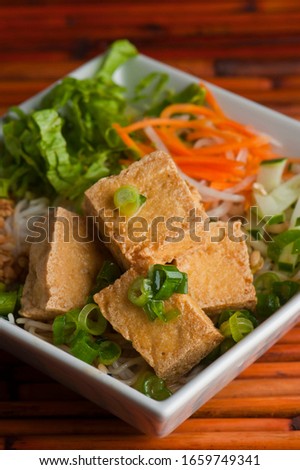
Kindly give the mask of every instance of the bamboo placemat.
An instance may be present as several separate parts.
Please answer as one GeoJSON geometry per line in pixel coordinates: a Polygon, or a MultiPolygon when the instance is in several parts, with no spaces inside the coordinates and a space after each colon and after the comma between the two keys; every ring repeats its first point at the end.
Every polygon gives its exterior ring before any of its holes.
{"type": "MultiPolygon", "coordinates": [[[[213,2],[190,0],[184,2],[166,1],[113,0],[100,2],[96,0],[42,0],[38,1],[2,0],[0,4],[0,113],[38,92],[60,77],[101,52],[115,39],[125,37],[133,41],[142,52],[300,120],[300,4],[298,0],[217,0],[213,2]]],[[[0,369],[0,449],[263,449],[300,449],[300,323],[255,363],[199,410],[168,437],[161,439],[144,436],[130,426],[5,352],[1,352],[0,369]]]]}

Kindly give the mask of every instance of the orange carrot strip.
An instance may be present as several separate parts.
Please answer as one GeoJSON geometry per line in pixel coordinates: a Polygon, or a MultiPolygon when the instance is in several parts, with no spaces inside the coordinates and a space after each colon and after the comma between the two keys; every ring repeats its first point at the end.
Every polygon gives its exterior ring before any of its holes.
{"type": "Polygon", "coordinates": [[[225,118],[227,118],[226,117],[223,111],[219,105],[217,101],[212,93],[208,87],[202,83],[200,85],[205,89],[206,93],[205,97],[207,102],[209,105],[220,117],[225,118]]]}
{"type": "Polygon", "coordinates": [[[234,121],[227,119],[225,120],[219,120],[216,124],[218,128],[222,129],[231,128],[240,133],[247,136],[252,137],[257,136],[255,133],[250,130],[244,125],[235,121],[234,121]]]}
{"type": "Polygon", "coordinates": [[[169,118],[174,114],[184,114],[201,115],[208,116],[210,117],[216,115],[213,111],[206,107],[193,104],[173,104],[168,106],[161,112],[160,117],[163,118],[169,118]]]}
{"type": "Polygon", "coordinates": [[[173,156],[174,161],[179,164],[186,164],[202,166],[202,165],[219,166],[227,167],[229,169],[233,169],[237,168],[239,169],[244,165],[240,162],[238,162],[234,160],[230,160],[223,157],[218,158],[204,157],[199,157],[193,158],[195,157],[181,156],[173,156]]]}
{"type": "Polygon", "coordinates": [[[241,137],[231,132],[225,131],[220,131],[212,128],[204,127],[200,130],[191,131],[187,134],[186,139],[186,140],[190,142],[193,141],[206,137],[218,137],[223,139],[226,141],[236,141],[236,140],[241,137]]]}
{"type": "Polygon", "coordinates": [[[111,126],[116,130],[116,131],[124,143],[126,145],[130,148],[134,150],[140,156],[142,156],[143,152],[141,150],[137,145],[126,132],[118,123],[116,123],[111,126]]]}
{"type": "Polygon", "coordinates": [[[165,144],[168,149],[172,154],[173,156],[177,155],[181,155],[192,156],[194,155],[193,149],[186,146],[184,144],[179,138],[173,130],[164,128],[163,129],[159,128],[160,129],[156,129],[156,132],[165,144]]]}
{"type": "Polygon", "coordinates": [[[186,121],[178,119],[160,118],[148,118],[143,120],[142,120],[127,126],[123,128],[123,132],[130,133],[142,129],[148,126],[154,126],[152,127],[161,126],[168,126],[173,128],[182,129],[201,128],[203,125],[200,120],[196,120],[186,121]]]}
{"type": "Polygon", "coordinates": [[[217,144],[197,149],[194,149],[195,153],[200,154],[204,154],[208,155],[218,153],[223,153],[229,151],[234,151],[239,150],[244,148],[255,147],[261,146],[265,144],[265,138],[261,137],[258,137],[254,139],[245,139],[239,142],[230,143],[224,144],[217,144]]]}
{"type": "Polygon", "coordinates": [[[180,168],[182,168],[185,173],[192,177],[196,179],[205,179],[209,181],[216,181],[214,180],[223,181],[231,181],[233,185],[234,184],[239,182],[240,178],[233,175],[229,175],[220,171],[214,170],[216,169],[210,170],[211,169],[201,168],[197,169],[188,167],[183,167],[181,164],[180,168]]]}

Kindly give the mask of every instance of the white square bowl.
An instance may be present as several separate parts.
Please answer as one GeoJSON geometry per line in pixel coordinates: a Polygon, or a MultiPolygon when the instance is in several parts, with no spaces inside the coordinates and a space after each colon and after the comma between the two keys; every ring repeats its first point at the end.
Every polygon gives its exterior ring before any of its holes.
{"type": "MultiPolygon", "coordinates": [[[[248,366],[256,360],[296,323],[300,317],[300,293],[278,311],[265,321],[243,340],[209,366],[167,400],[158,403],[111,377],[100,373],[97,369],[79,360],[56,347],[45,342],[20,328],[0,318],[0,346],[92,401],[116,415],[147,434],[159,436],[165,436],[171,432],[248,366]]],[[[282,153],[286,156],[299,154],[300,123],[292,119],[212,85],[208,85],[226,113],[233,119],[252,126],[261,131],[270,134],[283,144],[282,153]]],[[[199,83],[199,78],[180,71],[139,54],[115,73],[115,80],[128,88],[130,92],[142,77],[153,71],[164,72],[170,76],[170,86],[175,89],[180,89],[193,82],[199,83]]],[[[90,77],[96,71],[101,57],[97,57],[75,71],[70,75],[80,78],[90,77]]],[[[28,111],[38,104],[46,90],[21,104],[22,109],[28,111]]]]}

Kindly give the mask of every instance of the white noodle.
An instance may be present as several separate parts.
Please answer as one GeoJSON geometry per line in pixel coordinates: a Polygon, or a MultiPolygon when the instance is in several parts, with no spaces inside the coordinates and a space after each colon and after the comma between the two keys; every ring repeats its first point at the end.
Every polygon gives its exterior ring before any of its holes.
{"type": "Polygon", "coordinates": [[[223,139],[219,137],[209,137],[205,138],[201,138],[196,141],[193,146],[193,148],[197,149],[201,148],[208,147],[214,144],[219,144],[224,143],[224,139],[223,139]]]}
{"type": "Polygon", "coordinates": [[[216,217],[220,218],[224,216],[230,211],[232,204],[233,203],[229,201],[225,201],[216,207],[206,212],[209,217],[216,217]]]}
{"type": "Polygon", "coordinates": [[[47,198],[42,197],[31,201],[24,199],[18,202],[15,207],[14,211],[12,215],[6,219],[5,224],[5,230],[7,234],[14,238],[15,244],[13,248],[17,255],[23,252],[28,252],[29,245],[25,241],[29,234],[28,221],[30,217],[46,216],[47,214],[49,202],[47,198]]]}
{"type": "Polygon", "coordinates": [[[248,153],[249,153],[247,148],[241,148],[236,157],[236,161],[239,161],[243,163],[246,163],[248,158],[248,153]]]}
{"type": "Polygon", "coordinates": [[[169,154],[170,153],[168,149],[161,139],[160,138],[152,126],[146,126],[144,129],[144,131],[147,136],[152,143],[154,143],[155,147],[159,150],[163,151],[169,154]]]}

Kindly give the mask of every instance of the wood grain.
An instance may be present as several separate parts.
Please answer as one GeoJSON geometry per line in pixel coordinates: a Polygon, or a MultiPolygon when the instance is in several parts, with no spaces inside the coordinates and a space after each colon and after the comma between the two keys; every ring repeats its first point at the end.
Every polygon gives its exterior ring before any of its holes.
{"type": "Polygon", "coordinates": [[[10,448],[19,450],[30,449],[82,449],[86,450],[93,449],[113,449],[130,449],[134,450],[187,449],[196,450],[206,449],[210,450],[219,449],[300,449],[300,431],[295,431],[287,433],[274,431],[269,433],[261,432],[244,432],[241,440],[241,432],[221,432],[223,433],[208,432],[181,434],[175,433],[162,439],[152,438],[144,436],[127,436],[125,441],[123,435],[114,434],[113,436],[102,435],[72,436],[56,435],[58,436],[25,436],[21,438],[10,439],[10,448]]]}

